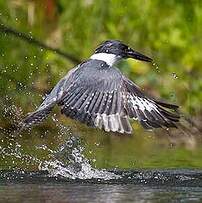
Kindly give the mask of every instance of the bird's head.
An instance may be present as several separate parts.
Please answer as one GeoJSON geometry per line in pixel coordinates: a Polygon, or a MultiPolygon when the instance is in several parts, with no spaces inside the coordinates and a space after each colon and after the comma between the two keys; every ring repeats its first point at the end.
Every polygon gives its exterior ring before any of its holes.
{"type": "Polygon", "coordinates": [[[108,40],[106,41],[105,41],[97,47],[94,53],[91,58],[91,59],[95,59],[102,60],[106,62],[110,65],[112,65],[116,62],[122,59],[132,58],[138,60],[149,62],[152,62],[152,59],[134,50],[120,41],[116,40],[108,40]]]}

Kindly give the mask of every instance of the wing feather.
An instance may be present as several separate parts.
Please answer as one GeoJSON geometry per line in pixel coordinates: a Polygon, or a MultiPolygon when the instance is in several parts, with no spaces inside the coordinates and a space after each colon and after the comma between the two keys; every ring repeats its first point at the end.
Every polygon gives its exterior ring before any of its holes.
{"type": "Polygon", "coordinates": [[[158,102],[154,99],[143,94],[139,88],[134,84],[130,81],[129,83],[127,78],[126,80],[125,78],[124,88],[125,86],[125,92],[127,100],[125,107],[127,111],[130,118],[136,119],[137,118],[138,120],[144,128],[149,129],[163,127],[176,127],[175,122],[178,122],[180,117],[179,116],[177,112],[176,113],[177,106],[172,104],[168,104],[164,102],[158,102]]]}
{"type": "MultiPolygon", "coordinates": [[[[148,96],[141,91],[138,86],[124,76],[116,69],[111,67],[101,69],[97,70],[93,64],[93,67],[86,67],[77,75],[76,79],[68,90],[64,92],[63,96],[58,104],[62,106],[62,112],[67,116],[71,118],[76,119],[91,126],[100,128],[106,131],[125,133],[131,133],[132,129],[129,120],[131,118],[139,121],[144,128],[149,129],[163,127],[176,127],[175,122],[179,122],[179,116],[176,111],[178,107],[172,104],[168,104],[164,102],[158,101],[148,96]]],[[[99,67],[101,67],[99,63],[99,67]]]]}

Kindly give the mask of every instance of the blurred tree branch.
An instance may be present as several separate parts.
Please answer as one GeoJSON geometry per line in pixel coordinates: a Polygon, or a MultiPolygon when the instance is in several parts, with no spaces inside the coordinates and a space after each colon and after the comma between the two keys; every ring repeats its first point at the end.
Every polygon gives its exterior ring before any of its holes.
{"type": "Polygon", "coordinates": [[[53,52],[73,62],[74,63],[80,63],[81,61],[77,58],[76,58],[70,54],[62,51],[59,49],[51,47],[40,41],[25,33],[21,32],[18,31],[13,28],[10,27],[5,25],[2,23],[0,23],[0,32],[1,32],[12,35],[21,39],[28,42],[45,49],[53,52]]]}

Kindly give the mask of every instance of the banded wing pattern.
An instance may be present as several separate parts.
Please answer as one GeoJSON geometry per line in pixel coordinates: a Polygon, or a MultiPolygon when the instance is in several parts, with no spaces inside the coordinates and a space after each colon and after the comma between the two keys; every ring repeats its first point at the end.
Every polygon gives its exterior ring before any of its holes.
{"type": "Polygon", "coordinates": [[[158,101],[146,95],[131,81],[121,74],[121,73],[118,69],[108,66],[105,62],[97,60],[88,60],[71,71],[58,83],[38,109],[27,117],[24,121],[24,127],[41,122],[50,112],[57,103],[61,108],[61,112],[68,117],[75,119],[90,126],[95,127],[108,131],[131,134],[132,128],[129,121],[131,119],[138,120],[145,129],[164,127],[176,127],[176,122],[178,122],[180,118],[177,111],[178,106],[158,101]],[[97,61],[97,65],[96,67],[95,61],[97,61]]]}
{"type": "Polygon", "coordinates": [[[177,105],[170,104],[158,101],[150,97],[145,95],[134,83],[126,78],[124,78],[125,94],[124,92],[125,106],[126,110],[129,117],[135,120],[138,120],[145,129],[149,129],[163,127],[176,127],[175,123],[179,121],[180,117],[177,111],[178,107],[177,105]]]}
{"type": "MultiPolygon", "coordinates": [[[[108,67],[108,68],[104,70],[100,70],[98,75],[91,71],[85,70],[80,77],[79,82],[74,84],[63,96],[58,104],[62,107],[61,112],[67,116],[80,121],[90,126],[97,127],[106,131],[118,132],[123,133],[131,133],[132,129],[128,119],[128,115],[125,114],[123,106],[122,91],[121,93],[122,83],[122,75],[117,69],[113,69],[108,67]]],[[[97,67],[102,67],[99,63],[97,67]]],[[[103,62],[97,62],[100,63],[105,63],[103,62]]]]}

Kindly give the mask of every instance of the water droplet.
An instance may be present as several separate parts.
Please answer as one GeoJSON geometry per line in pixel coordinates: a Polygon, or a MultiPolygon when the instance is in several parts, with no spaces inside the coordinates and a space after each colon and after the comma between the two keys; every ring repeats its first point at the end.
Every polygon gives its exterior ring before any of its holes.
{"type": "Polygon", "coordinates": [[[155,68],[157,71],[158,72],[160,72],[158,65],[156,63],[152,63],[152,64],[155,68]]]}
{"type": "Polygon", "coordinates": [[[95,143],[96,146],[100,146],[100,143],[95,143]]]}
{"type": "Polygon", "coordinates": [[[174,72],[173,71],[172,76],[175,80],[176,79],[178,78],[177,74],[174,72]]]}
{"type": "Polygon", "coordinates": [[[173,98],[175,97],[175,93],[174,92],[170,92],[170,97],[173,98]]]}

